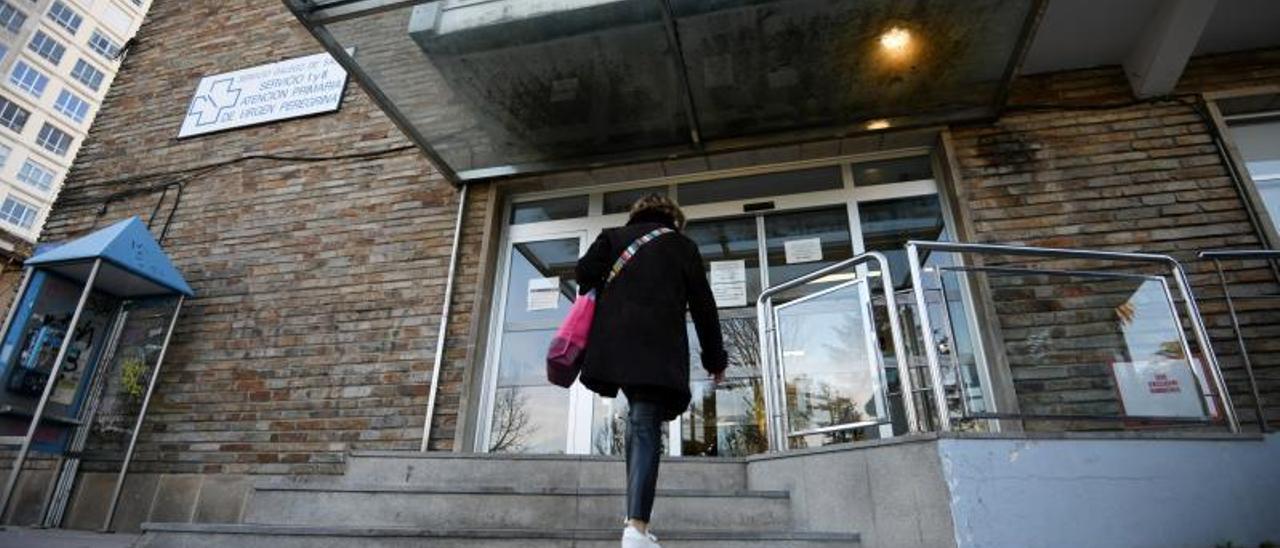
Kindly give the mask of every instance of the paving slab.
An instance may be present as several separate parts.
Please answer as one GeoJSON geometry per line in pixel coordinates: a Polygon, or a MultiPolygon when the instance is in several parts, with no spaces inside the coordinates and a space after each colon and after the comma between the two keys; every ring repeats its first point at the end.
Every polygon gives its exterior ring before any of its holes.
{"type": "Polygon", "coordinates": [[[129,548],[140,538],[138,534],[122,533],[104,534],[95,532],[63,529],[40,529],[8,527],[0,532],[0,548],[129,548]]]}

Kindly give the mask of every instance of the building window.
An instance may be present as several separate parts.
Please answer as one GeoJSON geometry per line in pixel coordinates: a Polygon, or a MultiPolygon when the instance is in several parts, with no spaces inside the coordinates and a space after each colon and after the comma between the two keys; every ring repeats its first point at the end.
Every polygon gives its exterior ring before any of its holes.
{"type": "Polygon", "coordinates": [[[0,62],[2,62],[7,55],[9,51],[9,47],[4,44],[0,44],[0,62]]]}
{"type": "Polygon", "coordinates": [[[65,115],[70,119],[78,123],[83,122],[86,118],[89,108],[89,103],[73,93],[64,89],[60,93],[54,105],[54,109],[65,115]]]}
{"type": "Polygon", "coordinates": [[[0,96],[0,124],[20,134],[23,130],[31,112],[24,109],[8,99],[0,96]]]}
{"type": "Polygon", "coordinates": [[[83,21],[83,17],[60,0],[53,3],[47,15],[50,19],[73,35],[77,33],[83,21]]]}
{"type": "Polygon", "coordinates": [[[43,31],[37,31],[29,44],[29,49],[49,61],[55,66],[59,64],[67,48],[43,31]]]}
{"type": "Polygon", "coordinates": [[[7,160],[11,153],[12,149],[6,145],[0,144],[0,169],[2,169],[7,162],[7,160]]]}
{"type": "Polygon", "coordinates": [[[71,73],[71,76],[91,89],[95,91],[99,90],[104,79],[104,73],[95,68],[82,59],[78,59],[71,73]]]}
{"type": "Polygon", "coordinates": [[[4,0],[0,0],[0,26],[12,33],[18,33],[26,20],[27,15],[13,6],[8,2],[4,0]]]}
{"type": "Polygon", "coordinates": [[[37,211],[36,207],[21,200],[15,198],[11,196],[7,196],[0,208],[0,219],[24,229],[29,229],[33,226],[37,211]]]}
{"type": "Polygon", "coordinates": [[[48,77],[29,65],[24,61],[19,60],[14,66],[10,79],[10,83],[20,89],[37,98],[41,97],[49,81],[48,77]]]}
{"type": "Polygon", "coordinates": [[[89,47],[94,51],[98,53],[108,60],[114,60],[119,53],[120,46],[115,43],[100,32],[100,31],[95,30],[92,35],[89,42],[89,47]]]}
{"type": "Polygon", "coordinates": [[[1231,135],[1254,185],[1265,214],[1270,217],[1273,226],[1280,230],[1280,94],[1239,97],[1222,101],[1219,106],[1227,122],[1231,135]]]}
{"type": "Polygon", "coordinates": [[[17,175],[17,179],[39,190],[48,191],[52,188],[52,183],[55,175],[53,171],[29,159],[24,162],[17,175]]]}
{"type": "Polygon", "coordinates": [[[37,144],[46,149],[59,155],[65,155],[69,149],[72,142],[72,137],[65,132],[45,122],[37,137],[37,144]]]}

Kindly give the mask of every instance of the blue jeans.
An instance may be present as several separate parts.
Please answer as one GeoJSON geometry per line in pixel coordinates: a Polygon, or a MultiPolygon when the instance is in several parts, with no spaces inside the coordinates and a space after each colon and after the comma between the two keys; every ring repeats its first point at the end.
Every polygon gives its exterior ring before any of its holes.
{"type": "Polygon", "coordinates": [[[647,401],[631,401],[626,441],[627,489],[627,518],[649,522],[654,501],[662,446],[661,429],[662,423],[662,408],[660,404],[647,401]]]}

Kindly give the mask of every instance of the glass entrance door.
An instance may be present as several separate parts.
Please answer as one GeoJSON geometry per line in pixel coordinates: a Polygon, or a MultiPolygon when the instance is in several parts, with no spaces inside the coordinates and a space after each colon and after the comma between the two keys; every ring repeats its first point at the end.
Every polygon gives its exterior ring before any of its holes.
{"type": "MultiPolygon", "coordinates": [[[[767,391],[775,388],[763,368],[756,302],[763,288],[790,280],[851,257],[854,253],[847,206],[836,206],[795,212],[773,212],[722,219],[701,220],[690,223],[685,233],[698,245],[717,296],[723,336],[729,358],[726,382],[713,389],[699,359],[700,351],[690,324],[692,406],[679,422],[682,455],[741,456],[763,452],[769,449],[767,391]],[[718,281],[718,272],[733,272],[732,281],[718,281]]],[[[838,279],[810,285],[782,297],[786,299],[796,299],[838,285],[838,279]]],[[[800,400],[787,398],[791,405],[800,400]]]]}
{"type": "MultiPolygon", "coordinates": [[[[756,304],[763,290],[871,250],[887,254],[894,294],[911,291],[903,244],[910,239],[949,239],[947,223],[928,155],[916,153],[706,179],[646,181],[633,188],[606,187],[532,194],[511,201],[499,267],[476,441],[476,450],[543,453],[620,454],[628,405],[624,398],[601,399],[579,385],[567,391],[546,384],[543,364],[547,345],[577,295],[572,274],[578,258],[599,231],[626,223],[627,204],[647,192],[665,193],[680,202],[691,220],[684,234],[699,246],[716,297],[729,361],[726,382],[714,389],[701,366],[698,340],[689,324],[691,409],[670,425],[667,449],[672,455],[741,456],[767,451],[894,435],[908,430],[900,377],[912,371],[916,417],[932,417],[923,408],[932,392],[913,366],[922,347],[912,323],[918,316],[910,298],[898,298],[899,325],[906,338],[905,356],[894,355],[881,271],[871,263],[836,272],[774,296],[782,356],[764,356],[756,304]]],[[[934,321],[948,330],[948,405],[987,410],[991,404],[966,282],[952,274],[940,288],[930,288],[930,316],[948,314],[951,322],[934,321]]],[[[925,267],[944,268],[938,258],[925,267]]]]}
{"type": "Polygon", "coordinates": [[[546,349],[577,295],[574,268],[582,250],[585,233],[571,235],[512,243],[507,251],[506,288],[501,297],[500,337],[496,346],[497,366],[492,375],[484,449],[491,452],[567,453],[579,450],[580,436],[572,435],[581,413],[575,411],[586,393],[579,384],[567,391],[546,382],[545,363],[546,349]]]}

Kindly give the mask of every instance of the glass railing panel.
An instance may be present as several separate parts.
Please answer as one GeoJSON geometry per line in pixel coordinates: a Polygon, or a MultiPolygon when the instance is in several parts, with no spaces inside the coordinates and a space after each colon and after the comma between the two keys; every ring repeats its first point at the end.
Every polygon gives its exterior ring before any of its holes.
{"type": "Polygon", "coordinates": [[[953,430],[987,428],[1043,431],[1169,429],[1236,428],[1208,336],[1180,265],[1166,256],[1141,254],[915,241],[914,302],[925,301],[929,314],[903,313],[917,320],[926,362],[933,361],[927,378],[930,425],[953,430]],[[961,321],[955,312],[968,297],[956,289],[982,287],[986,300],[978,320],[961,321]],[[976,357],[985,351],[990,368],[977,367],[976,357]],[[946,413],[940,413],[933,402],[944,397],[946,413]]]}
{"type": "Polygon", "coordinates": [[[882,394],[883,382],[874,331],[872,330],[865,281],[858,279],[779,306],[775,311],[780,371],[784,385],[787,434],[792,448],[863,439],[878,435],[873,429],[862,428],[889,423],[882,394]]]}

